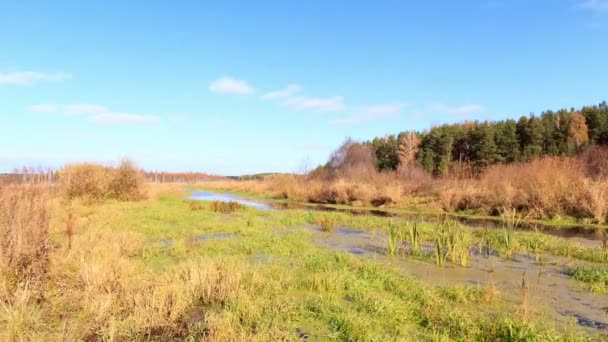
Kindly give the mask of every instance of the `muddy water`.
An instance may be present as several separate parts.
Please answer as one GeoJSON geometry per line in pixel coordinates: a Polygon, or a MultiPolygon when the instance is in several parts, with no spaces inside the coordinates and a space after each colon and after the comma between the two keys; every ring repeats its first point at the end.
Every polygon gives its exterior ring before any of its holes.
{"type": "MultiPolygon", "coordinates": [[[[450,285],[457,284],[479,286],[489,286],[493,283],[501,298],[514,308],[521,304],[522,290],[522,278],[526,278],[527,288],[525,292],[530,308],[533,312],[543,312],[560,321],[565,321],[573,317],[581,326],[608,331],[608,296],[592,294],[581,283],[574,280],[564,273],[566,268],[572,265],[572,261],[558,257],[545,257],[542,266],[533,257],[526,255],[517,255],[511,260],[506,260],[495,255],[483,256],[472,249],[468,267],[464,268],[447,262],[445,267],[437,267],[433,261],[418,260],[406,255],[388,256],[386,250],[386,238],[385,234],[341,228],[333,233],[326,233],[313,226],[307,226],[303,229],[311,231],[313,241],[332,250],[344,251],[387,265],[403,274],[417,278],[431,284],[442,285],[450,285]]],[[[422,252],[432,253],[433,247],[425,244],[422,252]]],[[[404,244],[402,250],[408,249],[404,244]]]]}

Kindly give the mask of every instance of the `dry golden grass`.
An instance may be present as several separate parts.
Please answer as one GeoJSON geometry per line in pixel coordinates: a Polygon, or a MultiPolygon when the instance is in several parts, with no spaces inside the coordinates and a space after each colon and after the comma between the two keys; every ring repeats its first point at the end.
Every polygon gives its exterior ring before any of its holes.
{"type": "Polygon", "coordinates": [[[442,209],[446,211],[472,211],[484,214],[498,215],[501,208],[515,209],[531,218],[560,218],[568,216],[604,224],[608,219],[608,173],[603,168],[604,164],[589,153],[598,153],[598,157],[608,155],[608,150],[598,149],[575,158],[561,157],[545,157],[526,163],[491,166],[475,178],[465,167],[451,176],[433,179],[418,168],[414,167],[396,172],[380,172],[372,171],[345,173],[341,176],[323,177],[288,175],[278,175],[259,180],[238,181],[234,180],[215,181],[197,184],[206,188],[244,192],[276,198],[327,204],[372,205],[390,205],[423,209],[442,209]]]}
{"type": "Polygon", "coordinates": [[[13,185],[0,188],[0,275],[16,282],[32,282],[37,281],[45,275],[48,267],[49,239],[49,218],[48,201],[51,191],[49,187],[38,185],[13,185]]]}

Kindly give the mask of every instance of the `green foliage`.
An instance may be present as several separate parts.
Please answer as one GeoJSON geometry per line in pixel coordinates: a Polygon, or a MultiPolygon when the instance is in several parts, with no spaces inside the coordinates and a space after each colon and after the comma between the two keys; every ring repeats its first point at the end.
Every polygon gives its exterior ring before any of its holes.
{"type": "MultiPolygon", "coordinates": [[[[510,119],[493,122],[468,122],[457,124],[449,124],[433,127],[429,131],[418,133],[420,140],[417,157],[418,162],[424,169],[437,176],[445,175],[451,167],[458,163],[469,163],[480,170],[494,163],[525,161],[541,155],[571,155],[579,151],[581,146],[588,143],[608,145],[608,105],[603,101],[599,106],[584,107],[578,111],[573,110],[547,111],[538,116],[523,116],[517,121],[510,119]]],[[[399,165],[399,138],[403,132],[398,135],[388,135],[382,138],[375,138],[368,143],[373,149],[379,170],[395,170],[399,165]]]]}
{"type": "Polygon", "coordinates": [[[597,292],[608,292],[608,269],[606,268],[595,267],[581,266],[576,266],[568,269],[568,274],[575,279],[589,284],[592,291],[597,292]]]}

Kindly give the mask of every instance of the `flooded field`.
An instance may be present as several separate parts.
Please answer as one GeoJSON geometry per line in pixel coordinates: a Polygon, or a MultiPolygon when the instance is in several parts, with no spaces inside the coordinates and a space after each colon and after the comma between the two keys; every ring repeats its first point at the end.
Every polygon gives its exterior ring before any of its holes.
{"type": "MultiPolygon", "coordinates": [[[[389,255],[387,232],[365,227],[354,229],[342,225],[332,232],[325,231],[317,225],[307,224],[295,229],[308,232],[313,242],[330,250],[345,252],[395,270],[404,275],[415,278],[427,283],[440,286],[463,285],[483,288],[493,295],[500,295],[508,307],[529,311],[549,317],[553,320],[563,322],[574,321],[580,326],[597,331],[608,331],[608,296],[591,292],[587,287],[570,276],[567,271],[575,266],[592,266],[596,263],[571,257],[556,256],[546,252],[537,257],[534,253],[516,253],[507,258],[487,245],[467,247],[467,265],[463,267],[449,262],[442,266],[436,265],[433,259],[437,247],[432,242],[422,242],[418,255],[412,255],[412,245],[405,239],[399,239],[395,255],[389,255]]],[[[574,229],[540,230],[581,248],[599,252],[604,246],[599,234],[579,228],[574,229]]],[[[233,201],[259,209],[267,210],[281,207],[256,202],[250,199],[244,199],[234,195],[199,192],[194,194],[190,199],[233,201]]],[[[385,216],[371,211],[358,211],[355,216],[385,216]]],[[[477,221],[475,225],[465,226],[472,232],[479,232],[483,226],[477,221]]],[[[326,208],[311,207],[305,206],[308,211],[327,211],[326,208]]],[[[228,234],[218,234],[218,238],[230,237],[228,234]]],[[[497,225],[490,225],[491,229],[498,229],[497,225]]],[[[395,217],[396,220],[407,220],[402,217],[395,217]]]]}
{"type": "MultiPolygon", "coordinates": [[[[450,285],[457,284],[484,287],[493,287],[513,306],[521,305],[522,295],[527,296],[531,310],[545,312],[556,319],[565,320],[574,317],[580,325],[602,330],[608,329],[608,296],[594,294],[590,292],[566,274],[568,267],[581,262],[566,258],[551,256],[543,256],[541,260],[536,260],[534,256],[518,254],[507,260],[491,250],[487,256],[483,256],[478,249],[473,248],[469,251],[470,263],[466,268],[450,264],[440,267],[429,260],[420,260],[405,254],[393,256],[387,254],[387,235],[380,232],[356,230],[342,227],[333,232],[323,232],[319,227],[307,226],[302,229],[312,232],[312,238],[315,242],[332,250],[343,251],[386,265],[402,273],[436,285],[450,285]]],[[[423,244],[421,253],[429,255],[433,253],[434,245],[423,244]]],[[[401,245],[403,252],[410,247],[405,244],[401,245]]]]}
{"type": "Polygon", "coordinates": [[[251,207],[262,210],[270,210],[274,208],[271,205],[262,203],[262,202],[246,199],[242,197],[235,195],[227,193],[219,193],[203,191],[194,191],[189,199],[191,200],[210,201],[231,202],[235,202],[245,206],[251,207]]]}

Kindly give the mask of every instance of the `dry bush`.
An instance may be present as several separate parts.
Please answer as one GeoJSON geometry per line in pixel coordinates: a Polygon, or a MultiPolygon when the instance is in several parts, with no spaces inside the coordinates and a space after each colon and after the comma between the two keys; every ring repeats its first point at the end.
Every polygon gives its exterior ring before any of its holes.
{"type": "Polygon", "coordinates": [[[18,282],[24,281],[35,283],[46,274],[48,268],[49,240],[49,219],[48,200],[50,196],[50,190],[47,186],[33,185],[13,185],[0,188],[0,274],[18,282]]]}
{"type": "Polygon", "coordinates": [[[112,177],[108,189],[108,197],[115,198],[121,200],[139,200],[145,198],[145,194],[143,190],[144,179],[143,174],[135,165],[132,161],[126,159],[121,161],[120,165],[112,173],[112,177]]]}
{"type": "Polygon", "coordinates": [[[594,180],[608,180],[608,147],[604,146],[592,146],[579,155],[576,159],[586,176],[594,180]]]}
{"type": "Polygon", "coordinates": [[[112,176],[110,168],[95,164],[87,163],[67,165],[60,171],[59,178],[67,197],[70,198],[76,198],[80,197],[98,200],[103,198],[107,195],[112,176]]]}
{"type": "Polygon", "coordinates": [[[145,198],[144,184],[144,180],[142,172],[136,168],[134,164],[128,160],[123,160],[117,168],[113,168],[95,164],[87,163],[68,165],[61,170],[59,174],[59,178],[66,195],[69,199],[76,198],[85,198],[91,200],[101,200],[107,198],[112,198],[120,200],[139,200],[145,198]]]}
{"type": "Polygon", "coordinates": [[[334,184],[327,183],[319,187],[318,187],[311,192],[308,196],[308,201],[312,203],[329,204],[347,204],[349,199],[348,195],[343,187],[334,185],[334,184]]]}
{"type": "Polygon", "coordinates": [[[421,167],[416,165],[411,165],[407,167],[398,168],[396,176],[399,181],[404,187],[405,192],[412,193],[423,193],[430,190],[433,184],[433,177],[421,167]]]}

